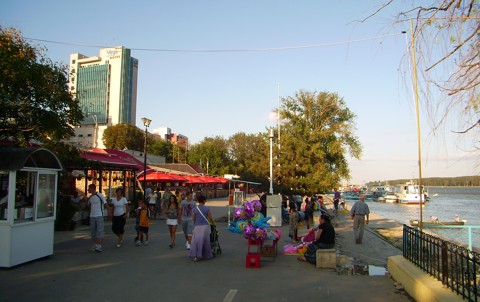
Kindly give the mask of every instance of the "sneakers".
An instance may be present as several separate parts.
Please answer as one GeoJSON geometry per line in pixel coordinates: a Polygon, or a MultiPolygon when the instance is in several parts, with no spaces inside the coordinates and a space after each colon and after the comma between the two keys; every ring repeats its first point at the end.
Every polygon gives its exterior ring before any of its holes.
{"type": "Polygon", "coordinates": [[[148,240],[144,242],[144,246],[146,246],[150,243],[149,242],[148,240]]]}
{"type": "Polygon", "coordinates": [[[101,245],[97,245],[95,249],[95,252],[103,252],[102,246],[101,245]]]}
{"type": "Polygon", "coordinates": [[[94,244],[89,250],[89,251],[93,251],[92,252],[96,250],[97,246],[97,244],[94,244]]]}
{"type": "Polygon", "coordinates": [[[189,250],[190,250],[190,245],[187,241],[186,245],[186,249],[189,250]]]}
{"type": "Polygon", "coordinates": [[[135,244],[135,246],[141,246],[142,244],[138,239],[135,244]]]}

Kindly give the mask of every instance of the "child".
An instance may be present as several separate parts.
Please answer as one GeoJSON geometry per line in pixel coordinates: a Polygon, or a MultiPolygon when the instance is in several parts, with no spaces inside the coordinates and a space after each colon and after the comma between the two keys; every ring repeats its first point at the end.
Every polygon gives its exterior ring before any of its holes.
{"type": "Polygon", "coordinates": [[[138,201],[138,206],[135,210],[136,223],[135,224],[136,236],[134,240],[135,243],[139,240],[140,236],[140,230],[139,226],[140,218],[141,205],[142,201],[138,201]]]}
{"type": "Polygon", "coordinates": [[[143,243],[145,246],[149,244],[149,234],[148,234],[150,222],[150,218],[151,214],[145,202],[141,202],[141,207],[139,215],[139,238],[136,243],[136,247],[142,245],[143,240],[143,236],[145,233],[145,242],[143,243]]]}
{"type": "Polygon", "coordinates": [[[296,204],[294,203],[290,203],[289,228],[289,238],[290,236],[292,242],[296,242],[299,240],[298,237],[298,222],[300,221],[300,217],[299,213],[296,208],[296,204]]]}

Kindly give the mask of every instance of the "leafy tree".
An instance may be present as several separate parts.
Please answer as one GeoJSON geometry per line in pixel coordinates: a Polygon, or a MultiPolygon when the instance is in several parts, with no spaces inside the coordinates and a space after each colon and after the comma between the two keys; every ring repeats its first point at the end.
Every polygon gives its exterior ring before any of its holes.
{"type": "Polygon", "coordinates": [[[269,175],[269,147],[268,140],[266,133],[250,134],[246,134],[242,131],[231,136],[227,141],[230,157],[233,161],[231,169],[231,173],[237,174],[243,179],[247,179],[256,182],[260,182],[267,183],[269,175]]]}
{"type": "Polygon", "coordinates": [[[280,163],[274,173],[275,183],[282,184],[294,191],[313,193],[330,189],[337,186],[343,178],[348,179],[350,171],[346,157],[347,153],[356,158],[361,156],[361,146],[357,138],[354,134],[354,120],[355,116],[346,106],[344,101],[336,93],[299,91],[294,97],[282,98],[280,116],[284,122],[282,128],[280,152],[276,162],[280,163]]]}
{"type": "MultiPolygon", "coordinates": [[[[145,135],[143,131],[137,127],[129,124],[119,124],[112,126],[108,127],[105,130],[102,138],[106,148],[111,149],[123,150],[125,148],[132,150],[143,151],[144,147],[144,141],[145,135]]],[[[153,140],[150,136],[147,136],[147,144],[150,145],[153,140]]]]}
{"type": "Polygon", "coordinates": [[[173,145],[171,142],[163,140],[164,139],[159,139],[154,141],[148,145],[148,152],[155,155],[159,155],[165,157],[166,162],[168,163],[173,162],[173,145]]]}
{"type": "Polygon", "coordinates": [[[74,134],[72,126],[79,124],[83,117],[78,101],[68,91],[68,70],[66,66],[55,64],[49,59],[44,56],[44,49],[39,48],[29,45],[18,30],[11,28],[4,28],[0,26],[0,139],[13,139],[20,145],[27,145],[32,138],[41,141],[58,140],[65,139],[74,134]]]}
{"type": "Polygon", "coordinates": [[[207,137],[197,144],[194,145],[190,148],[188,158],[189,163],[195,164],[202,167],[206,172],[206,165],[208,160],[209,165],[208,170],[208,174],[213,175],[222,175],[230,172],[231,160],[229,156],[227,143],[225,139],[219,136],[214,137],[207,137]]]}
{"type": "MultiPolygon", "coordinates": [[[[479,104],[480,70],[480,2],[476,0],[436,0],[428,2],[413,1],[387,0],[384,5],[362,21],[372,18],[387,7],[398,5],[398,14],[394,22],[395,26],[402,25],[408,29],[410,25],[410,20],[414,20],[414,24],[410,46],[414,46],[418,57],[417,61],[419,77],[419,82],[426,84],[419,86],[422,97],[423,107],[427,109],[433,125],[432,129],[436,131],[442,126],[447,127],[449,119],[458,123],[452,131],[459,133],[474,131],[478,135],[480,128],[479,104]]],[[[478,144],[476,136],[474,144],[478,144]]],[[[403,64],[407,67],[411,64],[403,64]]]]}

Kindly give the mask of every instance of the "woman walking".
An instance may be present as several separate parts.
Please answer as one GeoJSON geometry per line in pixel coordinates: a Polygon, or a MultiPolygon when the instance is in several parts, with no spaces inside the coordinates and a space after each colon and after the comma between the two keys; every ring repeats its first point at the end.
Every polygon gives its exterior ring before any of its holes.
{"type": "Polygon", "coordinates": [[[197,202],[200,204],[193,209],[192,217],[194,222],[193,236],[190,249],[189,256],[191,258],[196,262],[200,259],[208,259],[213,257],[210,242],[210,224],[214,224],[210,209],[205,205],[206,200],[205,196],[201,195],[197,195],[197,202]]]}
{"type": "Polygon", "coordinates": [[[174,195],[170,195],[169,201],[167,203],[166,207],[167,207],[164,212],[167,218],[166,223],[169,229],[170,237],[170,242],[169,247],[172,248],[175,246],[175,241],[176,231],[181,210],[178,204],[177,197],[174,195]]]}
{"type": "Polygon", "coordinates": [[[116,191],[116,196],[113,200],[113,208],[112,227],[112,231],[117,235],[118,239],[116,247],[119,248],[123,242],[123,238],[125,223],[126,223],[127,215],[129,211],[129,207],[127,199],[123,195],[123,189],[119,187],[116,191]]]}

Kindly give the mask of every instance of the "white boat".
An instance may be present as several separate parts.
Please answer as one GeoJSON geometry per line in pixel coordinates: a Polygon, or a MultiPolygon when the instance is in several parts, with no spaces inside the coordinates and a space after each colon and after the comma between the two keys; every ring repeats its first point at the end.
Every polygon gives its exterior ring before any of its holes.
{"type": "Polygon", "coordinates": [[[404,204],[420,204],[420,203],[424,204],[425,202],[429,200],[428,193],[428,192],[424,186],[422,189],[422,193],[420,193],[420,187],[412,181],[410,181],[403,185],[398,186],[398,192],[397,194],[398,198],[398,202],[404,204]],[[421,201],[420,199],[421,196],[421,201]]]}
{"type": "Polygon", "coordinates": [[[398,196],[393,192],[387,192],[384,196],[384,202],[387,203],[397,203],[398,201],[398,196]]]}

